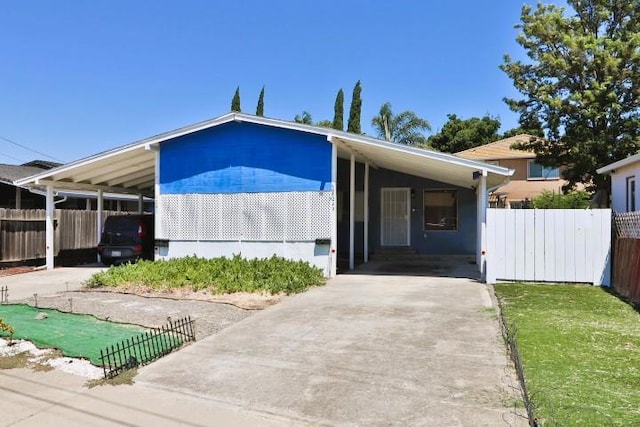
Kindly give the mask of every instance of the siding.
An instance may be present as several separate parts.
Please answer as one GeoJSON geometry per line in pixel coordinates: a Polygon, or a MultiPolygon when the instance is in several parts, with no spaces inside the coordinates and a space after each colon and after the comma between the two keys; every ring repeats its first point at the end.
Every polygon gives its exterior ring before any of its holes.
{"type": "Polygon", "coordinates": [[[306,191],[320,191],[330,189],[331,171],[331,145],[324,136],[248,123],[230,123],[167,141],[160,145],[160,190],[161,194],[228,193],[306,191]]]}
{"type": "Polygon", "coordinates": [[[611,206],[614,212],[627,212],[626,194],[627,178],[634,176],[636,177],[636,210],[640,209],[640,164],[636,163],[622,168],[616,169],[615,173],[611,174],[612,184],[611,206]]]}

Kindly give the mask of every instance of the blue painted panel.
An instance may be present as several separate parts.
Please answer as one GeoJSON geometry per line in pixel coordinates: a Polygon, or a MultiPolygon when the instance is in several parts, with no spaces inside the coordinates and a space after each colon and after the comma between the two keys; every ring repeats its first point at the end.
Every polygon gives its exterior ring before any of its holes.
{"type": "MultiPolygon", "coordinates": [[[[437,255],[448,254],[475,254],[476,248],[476,196],[472,190],[418,177],[384,169],[375,169],[371,168],[369,192],[370,196],[369,241],[370,252],[380,245],[380,239],[381,189],[387,187],[400,187],[411,188],[413,192],[411,199],[411,247],[421,254],[437,255]],[[423,225],[423,190],[430,189],[456,189],[458,197],[458,231],[425,231],[423,225]]],[[[338,191],[343,193],[344,208],[348,210],[342,214],[342,221],[338,222],[338,250],[342,257],[348,255],[349,245],[348,202],[349,198],[349,162],[339,158],[338,165],[338,191]]],[[[356,253],[362,253],[363,243],[363,222],[356,222],[355,237],[356,253]]],[[[364,166],[356,163],[356,191],[363,191],[364,175],[364,166]]]]}
{"type": "Polygon", "coordinates": [[[163,142],[160,146],[160,193],[165,194],[264,192],[302,191],[315,191],[328,189],[331,181],[331,145],[324,136],[309,134],[298,131],[271,127],[257,124],[233,122],[163,142]]]}

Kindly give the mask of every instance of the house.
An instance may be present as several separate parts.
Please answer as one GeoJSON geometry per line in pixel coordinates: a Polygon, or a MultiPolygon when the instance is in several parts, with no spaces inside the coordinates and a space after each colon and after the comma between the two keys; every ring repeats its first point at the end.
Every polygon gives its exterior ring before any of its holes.
{"type": "Polygon", "coordinates": [[[528,141],[533,136],[525,134],[521,134],[459,152],[454,155],[467,159],[482,161],[494,165],[498,165],[515,171],[509,183],[492,192],[490,199],[490,207],[522,208],[535,197],[539,195],[545,190],[557,193],[562,193],[562,186],[568,182],[560,178],[560,169],[545,167],[535,162],[535,154],[529,151],[519,150],[511,147],[515,144],[528,141]]]}
{"type": "Polygon", "coordinates": [[[205,257],[240,255],[248,258],[278,256],[307,261],[323,269],[327,276],[335,276],[338,257],[348,260],[348,267],[353,269],[356,257],[366,262],[370,254],[382,248],[410,248],[419,254],[475,254],[479,267],[483,266],[487,189],[505,184],[513,172],[508,168],[335,130],[238,113],[230,113],[217,118],[194,124],[79,160],[16,182],[20,186],[46,186],[48,212],[53,209],[53,192],[62,189],[82,189],[96,192],[99,203],[105,191],[144,195],[155,199],[156,259],[197,255],[205,257]]]}
{"type": "Polygon", "coordinates": [[[640,178],[640,152],[624,159],[605,166],[596,171],[600,174],[609,174],[611,177],[611,207],[614,212],[631,212],[640,210],[640,199],[636,191],[636,180],[640,178]]]}
{"type": "MultiPolygon", "coordinates": [[[[20,165],[0,164],[0,208],[19,209],[44,209],[46,190],[41,186],[36,186],[26,189],[15,185],[14,181],[38,174],[56,167],[61,166],[61,163],[39,160],[34,160],[20,165]]],[[[63,209],[72,209],[93,210],[97,208],[95,191],[69,190],[56,192],[56,208],[63,209]]],[[[137,211],[138,197],[108,193],[104,195],[105,201],[103,208],[107,210],[120,211],[137,211]]],[[[152,208],[149,198],[147,202],[147,211],[152,208]]]]}

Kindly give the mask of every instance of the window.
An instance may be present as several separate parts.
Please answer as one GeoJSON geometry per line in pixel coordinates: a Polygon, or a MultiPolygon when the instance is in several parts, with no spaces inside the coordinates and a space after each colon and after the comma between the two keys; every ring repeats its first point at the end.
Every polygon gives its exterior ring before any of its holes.
{"type": "Polygon", "coordinates": [[[457,230],[457,190],[424,190],[424,230],[457,230]]]}
{"type": "Polygon", "coordinates": [[[531,160],[528,163],[528,179],[535,180],[546,180],[559,179],[559,169],[552,167],[546,167],[539,164],[531,160]]]}
{"type": "Polygon", "coordinates": [[[627,177],[626,184],[626,208],[627,212],[631,212],[636,211],[636,195],[635,176],[627,177]]]}

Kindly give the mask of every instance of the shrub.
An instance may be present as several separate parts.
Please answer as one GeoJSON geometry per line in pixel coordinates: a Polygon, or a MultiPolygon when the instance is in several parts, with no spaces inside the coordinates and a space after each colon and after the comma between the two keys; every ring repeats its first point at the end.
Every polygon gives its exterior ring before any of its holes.
{"type": "Polygon", "coordinates": [[[585,209],[589,207],[591,197],[590,193],[583,190],[578,190],[570,192],[566,194],[552,192],[548,190],[544,190],[541,194],[532,200],[533,207],[537,209],[585,209]]]}
{"type": "Polygon", "coordinates": [[[121,287],[141,285],[156,290],[164,290],[185,287],[195,291],[204,289],[216,293],[253,292],[276,294],[281,292],[289,294],[302,292],[310,286],[323,285],[324,279],[322,271],[306,262],[288,260],[277,256],[261,259],[245,259],[235,254],[232,258],[223,257],[211,259],[200,258],[195,256],[159,261],[143,261],[133,264],[124,264],[93,275],[86,284],[90,287],[106,286],[113,287],[121,287]]]}
{"type": "Polygon", "coordinates": [[[11,341],[14,333],[14,330],[12,326],[4,321],[2,317],[0,317],[0,331],[5,331],[9,336],[9,342],[11,341]]]}

